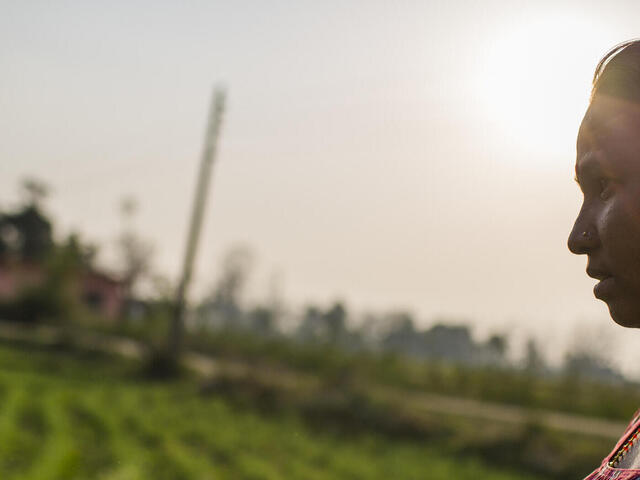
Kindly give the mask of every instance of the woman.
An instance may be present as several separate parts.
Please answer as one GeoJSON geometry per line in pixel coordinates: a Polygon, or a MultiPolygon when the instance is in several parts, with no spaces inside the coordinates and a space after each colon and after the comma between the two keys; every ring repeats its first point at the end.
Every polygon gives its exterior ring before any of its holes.
{"type": "MultiPolygon", "coordinates": [[[[584,254],[588,256],[587,275],[600,280],[594,288],[595,297],[606,302],[614,322],[627,327],[640,327],[640,40],[625,43],[613,49],[598,64],[594,77],[590,104],[580,127],[577,142],[576,179],[584,195],[583,203],[568,240],[569,249],[576,254],[584,254]]],[[[628,480],[640,478],[640,410],[612,452],[586,480],[607,479],[628,480]]]]}

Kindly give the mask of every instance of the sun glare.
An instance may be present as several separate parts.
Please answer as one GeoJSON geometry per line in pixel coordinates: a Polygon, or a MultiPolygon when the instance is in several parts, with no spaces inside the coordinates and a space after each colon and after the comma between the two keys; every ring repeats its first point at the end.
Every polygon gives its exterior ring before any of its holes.
{"type": "Polygon", "coordinates": [[[595,35],[594,22],[574,16],[565,15],[547,16],[513,25],[509,28],[498,33],[485,48],[486,56],[479,60],[478,89],[479,101],[484,115],[502,146],[538,155],[542,164],[556,161],[559,155],[573,155],[575,137],[580,120],[587,105],[591,78],[594,66],[606,45],[601,36],[595,35]]]}

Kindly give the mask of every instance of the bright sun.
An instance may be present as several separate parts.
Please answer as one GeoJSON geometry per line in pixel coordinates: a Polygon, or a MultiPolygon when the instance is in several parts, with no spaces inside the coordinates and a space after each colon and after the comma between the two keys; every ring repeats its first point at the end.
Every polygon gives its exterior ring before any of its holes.
{"type": "Polygon", "coordinates": [[[541,163],[556,162],[559,155],[573,155],[577,128],[587,105],[592,72],[599,57],[609,45],[603,32],[594,28],[594,23],[573,15],[546,16],[511,25],[508,29],[498,32],[486,49],[486,57],[479,60],[478,91],[485,117],[493,127],[503,146],[507,146],[539,155],[541,163]]]}

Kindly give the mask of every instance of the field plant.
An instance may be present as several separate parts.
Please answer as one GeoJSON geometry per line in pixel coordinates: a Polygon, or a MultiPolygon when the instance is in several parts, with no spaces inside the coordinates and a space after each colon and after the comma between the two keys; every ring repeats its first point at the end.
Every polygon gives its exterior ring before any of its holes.
{"type": "Polygon", "coordinates": [[[475,454],[467,455],[438,447],[437,443],[384,434],[365,428],[349,433],[337,428],[324,428],[320,421],[313,426],[294,410],[268,414],[227,394],[222,395],[188,378],[171,382],[141,381],[139,366],[114,358],[92,353],[35,349],[26,345],[0,345],[0,479],[108,479],[112,480],[135,479],[173,480],[186,479],[428,479],[481,478],[491,480],[509,480],[543,478],[488,464],[475,454]]]}

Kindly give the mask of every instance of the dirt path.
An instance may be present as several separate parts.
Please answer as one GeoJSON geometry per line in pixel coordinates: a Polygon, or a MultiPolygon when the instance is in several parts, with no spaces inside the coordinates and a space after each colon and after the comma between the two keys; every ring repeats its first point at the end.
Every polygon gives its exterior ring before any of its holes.
{"type": "MultiPolygon", "coordinates": [[[[384,401],[402,404],[403,408],[412,413],[437,413],[511,424],[535,423],[544,427],[566,432],[614,439],[618,439],[626,427],[626,423],[559,412],[540,410],[463,398],[426,393],[410,392],[384,387],[375,387],[370,390],[371,394],[384,401]]],[[[25,327],[0,321],[0,339],[22,341],[50,345],[70,340],[76,345],[83,348],[111,353],[134,359],[143,358],[147,348],[140,342],[131,339],[106,335],[100,333],[71,331],[49,326],[25,327]]],[[[213,377],[222,373],[241,376],[249,374],[267,377],[275,384],[309,383],[310,375],[290,370],[276,372],[271,369],[236,361],[221,361],[206,355],[194,352],[187,352],[182,359],[186,367],[205,377],[213,377]]]]}
{"type": "Polygon", "coordinates": [[[495,422],[515,424],[534,423],[549,428],[566,432],[602,437],[617,440],[626,428],[626,423],[566,413],[520,407],[516,406],[428,393],[403,392],[389,389],[377,391],[381,398],[385,398],[391,401],[402,401],[410,411],[417,412],[436,413],[474,418],[495,422]]]}

